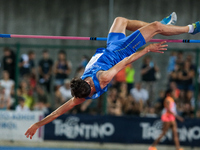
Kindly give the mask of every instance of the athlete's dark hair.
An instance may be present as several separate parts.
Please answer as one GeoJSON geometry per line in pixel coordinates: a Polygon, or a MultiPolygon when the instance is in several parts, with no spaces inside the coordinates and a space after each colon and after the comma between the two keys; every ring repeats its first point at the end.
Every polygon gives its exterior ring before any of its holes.
{"type": "Polygon", "coordinates": [[[91,92],[91,88],[89,84],[85,81],[79,78],[75,78],[73,79],[72,79],[70,87],[71,87],[71,92],[72,96],[74,96],[80,98],[87,98],[85,97],[89,96],[90,92],[91,92]]]}

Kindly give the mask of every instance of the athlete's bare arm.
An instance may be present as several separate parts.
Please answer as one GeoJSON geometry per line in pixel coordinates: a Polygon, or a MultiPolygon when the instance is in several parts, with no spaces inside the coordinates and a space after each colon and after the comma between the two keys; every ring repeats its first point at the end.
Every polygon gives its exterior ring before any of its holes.
{"type": "Polygon", "coordinates": [[[105,85],[100,87],[105,87],[113,78],[117,73],[129,64],[135,61],[144,55],[149,52],[164,53],[163,50],[167,50],[167,48],[165,48],[169,45],[162,45],[166,43],[165,41],[163,42],[152,44],[149,45],[142,50],[135,53],[124,59],[111,68],[107,71],[102,71],[101,76],[100,74],[99,79],[99,80],[105,85]]]}
{"type": "Polygon", "coordinates": [[[82,99],[73,97],[74,98],[72,98],[57,109],[49,115],[42,120],[30,126],[28,130],[27,130],[25,134],[27,138],[31,137],[29,138],[32,139],[32,137],[35,133],[38,128],[52,121],[58,117],[71,109],[75,106],[79,104],[84,102],[85,100],[83,97],[82,99]]]}

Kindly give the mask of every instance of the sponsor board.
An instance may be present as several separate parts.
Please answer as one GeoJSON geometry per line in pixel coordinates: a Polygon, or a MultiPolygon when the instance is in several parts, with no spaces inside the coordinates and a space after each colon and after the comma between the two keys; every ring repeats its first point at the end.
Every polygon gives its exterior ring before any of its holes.
{"type": "Polygon", "coordinates": [[[75,116],[70,116],[72,117],[68,117],[64,123],[61,119],[57,119],[53,121],[54,126],[55,124],[55,128],[54,132],[56,136],[60,136],[64,135],[66,138],[71,139],[75,139],[79,136],[82,138],[88,139],[97,138],[102,138],[112,136],[115,131],[114,125],[108,122],[102,123],[103,124],[98,124],[98,122],[90,123],[91,124],[82,123],[78,123],[80,122],[80,118],[75,116]]]}
{"type": "MultiPolygon", "coordinates": [[[[24,135],[26,131],[30,126],[32,124],[42,119],[43,117],[43,113],[41,112],[24,112],[6,111],[0,111],[0,140],[6,140],[21,141],[28,140],[24,135]]],[[[33,138],[32,141],[39,141],[43,139],[43,130],[41,127],[36,133],[33,138]]]]}
{"type": "MultiPolygon", "coordinates": [[[[147,140],[145,139],[150,139],[154,140],[158,138],[158,137],[162,132],[162,121],[156,119],[152,125],[148,122],[142,122],[141,121],[140,126],[142,129],[142,139],[147,140]]],[[[187,126],[183,125],[180,127],[178,127],[178,131],[179,139],[180,142],[191,142],[195,140],[200,140],[200,126],[196,124],[196,125],[191,126],[188,128],[187,126]]],[[[173,134],[171,130],[169,130],[166,134],[161,140],[161,142],[163,142],[167,140],[172,141],[173,139],[173,134]]]]}
{"type": "MultiPolygon", "coordinates": [[[[159,118],[150,118],[132,117],[128,117],[102,116],[80,115],[63,115],[45,126],[45,133],[44,140],[59,140],[82,141],[106,142],[129,143],[141,143],[150,144],[158,137],[162,130],[162,123],[159,118]]],[[[178,133],[181,145],[194,146],[200,146],[200,128],[199,123],[200,125],[200,120],[196,119],[186,119],[184,123],[178,122],[178,133]]],[[[169,144],[174,145],[173,139],[173,135],[170,129],[165,136],[161,140],[160,144],[169,144]]]]}

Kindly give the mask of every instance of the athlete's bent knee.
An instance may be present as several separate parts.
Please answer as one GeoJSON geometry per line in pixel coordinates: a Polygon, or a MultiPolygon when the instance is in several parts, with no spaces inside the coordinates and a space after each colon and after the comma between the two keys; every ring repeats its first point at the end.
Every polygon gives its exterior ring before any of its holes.
{"type": "Polygon", "coordinates": [[[119,23],[122,24],[127,23],[128,20],[126,18],[120,17],[116,17],[114,21],[115,23],[119,23]]]}
{"type": "Polygon", "coordinates": [[[156,31],[156,32],[160,32],[158,33],[162,32],[162,24],[158,21],[156,21],[152,23],[152,25],[156,31]]]}

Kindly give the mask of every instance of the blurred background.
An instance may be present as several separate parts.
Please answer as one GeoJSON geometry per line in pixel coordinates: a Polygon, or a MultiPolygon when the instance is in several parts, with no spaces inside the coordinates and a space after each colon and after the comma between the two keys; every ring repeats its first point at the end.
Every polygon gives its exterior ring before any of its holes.
{"type": "MultiPolygon", "coordinates": [[[[25,139],[24,134],[28,127],[33,123],[40,120],[71,98],[70,85],[70,80],[75,77],[81,77],[85,67],[97,48],[107,46],[105,41],[52,40],[48,39],[11,39],[1,38],[0,43],[1,54],[0,61],[0,140],[0,149],[21,149],[23,150],[35,147],[36,150],[40,147],[48,147],[48,149],[98,149],[147,149],[148,147],[159,134],[161,130],[161,124],[160,117],[163,106],[165,91],[170,88],[173,92],[177,107],[177,111],[180,116],[184,117],[185,122],[178,122],[178,128],[180,143],[187,149],[196,149],[200,148],[199,139],[200,141],[200,102],[199,85],[200,81],[199,74],[200,69],[199,62],[200,45],[191,43],[169,43],[168,51],[163,54],[156,54],[150,53],[144,56],[118,73],[111,83],[108,92],[103,95],[99,98],[94,100],[89,100],[78,106],[49,124],[40,129],[32,140],[25,139]]],[[[196,0],[169,0],[125,0],[69,0],[65,1],[61,0],[28,0],[2,0],[0,3],[0,33],[5,34],[46,35],[63,36],[106,37],[115,17],[121,16],[129,19],[140,20],[148,22],[159,21],[171,14],[174,10],[178,15],[177,25],[187,25],[199,20],[200,8],[200,1],[196,0]]],[[[170,132],[162,139],[160,149],[174,149],[173,142],[172,133],[170,132]]],[[[200,39],[200,33],[194,36],[187,34],[177,35],[179,36],[166,37],[158,35],[154,38],[163,39],[200,39]]],[[[131,33],[127,31],[127,36],[131,33]]]]}

